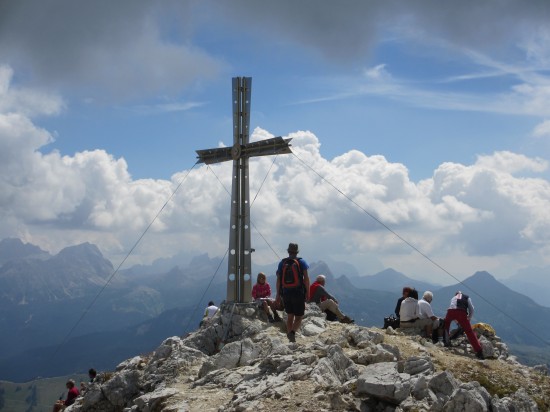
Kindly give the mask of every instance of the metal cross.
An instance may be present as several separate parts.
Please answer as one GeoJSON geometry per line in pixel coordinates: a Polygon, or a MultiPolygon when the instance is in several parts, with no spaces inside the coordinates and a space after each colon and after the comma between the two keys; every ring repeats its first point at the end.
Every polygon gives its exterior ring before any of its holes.
{"type": "Polygon", "coordinates": [[[249,143],[250,107],[252,77],[234,77],[232,81],[233,97],[233,133],[234,143],[232,147],[198,150],[196,152],[199,163],[210,164],[233,160],[233,170],[229,240],[229,250],[227,284],[227,302],[235,302],[242,303],[251,301],[251,253],[255,250],[251,248],[250,225],[249,170],[248,162],[250,157],[291,153],[290,140],[277,137],[255,142],[249,143]]]}

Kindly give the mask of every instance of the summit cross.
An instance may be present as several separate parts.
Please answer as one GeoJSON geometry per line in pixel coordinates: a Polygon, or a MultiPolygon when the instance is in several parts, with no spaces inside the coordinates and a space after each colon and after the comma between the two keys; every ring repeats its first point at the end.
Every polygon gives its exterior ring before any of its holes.
{"type": "Polygon", "coordinates": [[[250,223],[249,170],[249,157],[292,153],[289,143],[291,139],[276,137],[255,142],[249,143],[249,136],[252,77],[234,77],[232,81],[233,113],[233,146],[231,147],[197,150],[198,163],[210,164],[233,160],[231,207],[229,239],[229,249],[227,283],[227,302],[245,303],[251,301],[251,253],[255,250],[251,248],[250,223]]]}

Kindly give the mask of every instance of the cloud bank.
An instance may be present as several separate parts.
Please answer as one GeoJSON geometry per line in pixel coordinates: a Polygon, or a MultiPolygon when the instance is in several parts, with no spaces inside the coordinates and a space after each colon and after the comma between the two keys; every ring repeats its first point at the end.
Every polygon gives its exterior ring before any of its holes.
{"type": "MultiPolygon", "coordinates": [[[[304,256],[311,260],[327,258],[350,261],[365,275],[381,269],[368,262],[378,261],[382,267],[393,267],[411,274],[428,274],[439,272],[409,246],[415,247],[460,277],[482,269],[509,274],[517,267],[549,264],[550,224],[550,182],[539,176],[549,167],[546,160],[503,151],[479,156],[473,164],[442,163],[429,178],[416,183],[410,179],[406,165],[389,162],[384,156],[351,150],[331,159],[324,158],[319,151],[322,143],[311,131],[297,131],[290,134],[294,154],[259,158],[250,161],[254,259],[263,264],[274,262],[282,255],[289,241],[298,241],[304,256]]],[[[47,149],[55,136],[35,125],[33,116],[55,113],[63,109],[63,103],[58,97],[15,88],[10,81],[10,68],[5,66],[0,69],[0,158],[0,238],[18,237],[54,252],[63,247],[87,241],[95,243],[116,265],[131,248],[150,223],[155,221],[132,257],[131,262],[149,262],[156,258],[174,255],[183,250],[191,254],[208,252],[210,256],[224,256],[227,247],[231,182],[231,163],[198,167],[173,174],[171,180],[131,179],[126,161],[101,150],[80,152],[70,157],[47,149]]],[[[255,129],[252,141],[272,137],[267,130],[255,129]]]]}

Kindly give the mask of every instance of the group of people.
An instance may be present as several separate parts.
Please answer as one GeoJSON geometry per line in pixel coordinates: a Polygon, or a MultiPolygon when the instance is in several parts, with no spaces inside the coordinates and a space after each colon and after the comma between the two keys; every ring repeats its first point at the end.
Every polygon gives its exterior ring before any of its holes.
{"type": "MultiPolygon", "coordinates": [[[[320,274],[311,285],[308,273],[309,265],[303,258],[298,257],[299,249],[298,244],[290,243],[287,249],[288,256],[280,261],[277,268],[276,299],[271,298],[271,288],[264,273],[260,272],[251,293],[254,300],[263,310],[266,314],[269,322],[282,322],[278,312],[284,310],[287,315],[286,323],[287,337],[290,342],[296,342],[296,333],[300,328],[305,311],[306,302],[316,303],[321,310],[327,313],[327,319],[334,318],[345,324],[355,322],[340,310],[338,301],[326,289],[326,276],[320,274]]],[[[466,334],[478,358],[483,359],[483,353],[481,345],[469,322],[474,312],[474,307],[469,296],[458,291],[452,299],[444,319],[436,317],[430,304],[434,301],[432,291],[425,291],[420,301],[417,290],[408,286],[403,288],[402,295],[398,300],[395,310],[396,315],[399,320],[399,328],[421,328],[427,337],[443,343],[446,347],[450,345],[449,329],[453,321],[458,323],[460,327],[466,334]]],[[[220,309],[210,301],[204,315],[202,324],[209,321],[220,309]]]]}
{"type": "Polygon", "coordinates": [[[418,300],[418,292],[413,288],[408,286],[403,288],[402,295],[398,300],[395,310],[396,315],[399,319],[399,328],[419,328],[425,331],[426,337],[443,342],[446,346],[450,346],[450,337],[449,332],[452,321],[456,322],[465,333],[477,357],[483,359],[484,357],[481,344],[471,326],[470,321],[474,313],[474,307],[471,298],[460,291],[457,291],[451,300],[444,319],[439,318],[435,316],[431,306],[433,298],[433,293],[429,291],[425,292],[421,300],[418,300]]]}
{"type": "Polygon", "coordinates": [[[298,244],[290,243],[287,249],[288,257],[281,260],[278,265],[277,272],[276,295],[275,299],[271,299],[271,287],[267,282],[265,274],[261,273],[258,275],[257,282],[252,289],[252,297],[266,313],[270,322],[277,322],[282,321],[277,311],[284,310],[287,315],[286,325],[287,337],[290,342],[296,342],[296,333],[299,329],[304,315],[306,302],[316,303],[329,319],[333,316],[343,323],[352,323],[353,320],[340,311],[338,301],[325,289],[326,279],[324,275],[317,276],[316,280],[311,285],[308,272],[309,265],[303,258],[298,257],[299,249],[298,244]]]}
{"type": "MultiPolygon", "coordinates": [[[[58,412],[73,404],[76,401],[77,397],[84,393],[87,389],[87,384],[81,381],[80,388],[80,392],[77,387],[74,380],[71,379],[66,382],[67,394],[65,401],[61,398],[55,403],[53,408],[53,412],[58,412]]],[[[91,368],[88,372],[89,379],[88,383],[94,383],[97,377],[97,373],[95,369],[91,368]]]]}
{"type": "MultiPolygon", "coordinates": [[[[290,342],[296,342],[296,333],[300,328],[305,311],[306,302],[316,303],[327,316],[327,320],[338,320],[342,323],[353,323],[354,321],[340,310],[338,300],[326,290],[326,276],[322,275],[317,276],[316,280],[311,285],[308,272],[309,265],[303,258],[298,257],[299,249],[298,244],[290,243],[287,249],[288,256],[280,261],[277,268],[276,297],[272,299],[272,290],[264,273],[260,272],[257,276],[257,280],[252,289],[251,294],[253,299],[266,314],[270,323],[283,321],[278,312],[283,311],[287,314],[286,325],[287,337],[290,342]]],[[[220,309],[211,301],[205,311],[201,326],[207,323],[220,309]]]]}

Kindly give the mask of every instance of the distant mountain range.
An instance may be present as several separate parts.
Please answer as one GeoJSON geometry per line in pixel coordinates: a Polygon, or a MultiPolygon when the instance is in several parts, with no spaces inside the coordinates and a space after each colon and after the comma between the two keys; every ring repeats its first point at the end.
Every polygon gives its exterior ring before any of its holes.
{"type": "Polygon", "coordinates": [[[428,290],[432,291],[441,287],[441,285],[421,281],[417,280],[413,280],[401,273],[389,268],[370,276],[360,276],[350,277],[350,280],[358,287],[383,291],[386,291],[399,294],[400,290],[405,286],[413,287],[418,291],[421,297],[423,292],[428,290]]]}
{"type": "MultiPolygon", "coordinates": [[[[188,264],[167,260],[160,261],[150,267],[140,266],[122,271],[112,278],[113,266],[94,245],[87,243],[67,248],[53,256],[35,246],[26,244],[17,239],[4,239],[0,244],[0,330],[11,332],[0,334],[0,379],[25,382],[38,376],[52,376],[85,371],[90,367],[106,370],[112,369],[122,359],[151,351],[167,336],[182,335],[196,328],[208,300],[219,302],[226,297],[226,267],[220,264],[220,259],[203,255],[194,257],[188,264]]],[[[550,359],[548,344],[550,337],[550,308],[542,307],[529,298],[508,288],[486,272],[478,272],[458,286],[445,287],[417,281],[391,269],[369,276],[360,277],[346,266],[347,276],[342,276],[340,265],[336,264],[338,273],[334,274],[325,262],[310,262],[310,276],[312,280],[319,274],[327,275],[327,289],[339,299],[342,310],[355,319],[358,324],[368,326],[382,326],[384,317],[392,313],[403,286],[412,285],[421,292],[427,289],[434,291],[434,311],[443,317],[450,299],[458,288],[470,294],[476,307],[476,320],[492,324],[501,338],[511,345],[533,346],[544,359],[550,359]]],[[[274,265],[258,268],[268,273],[268,280],[274,289],[274,265]]]]}

